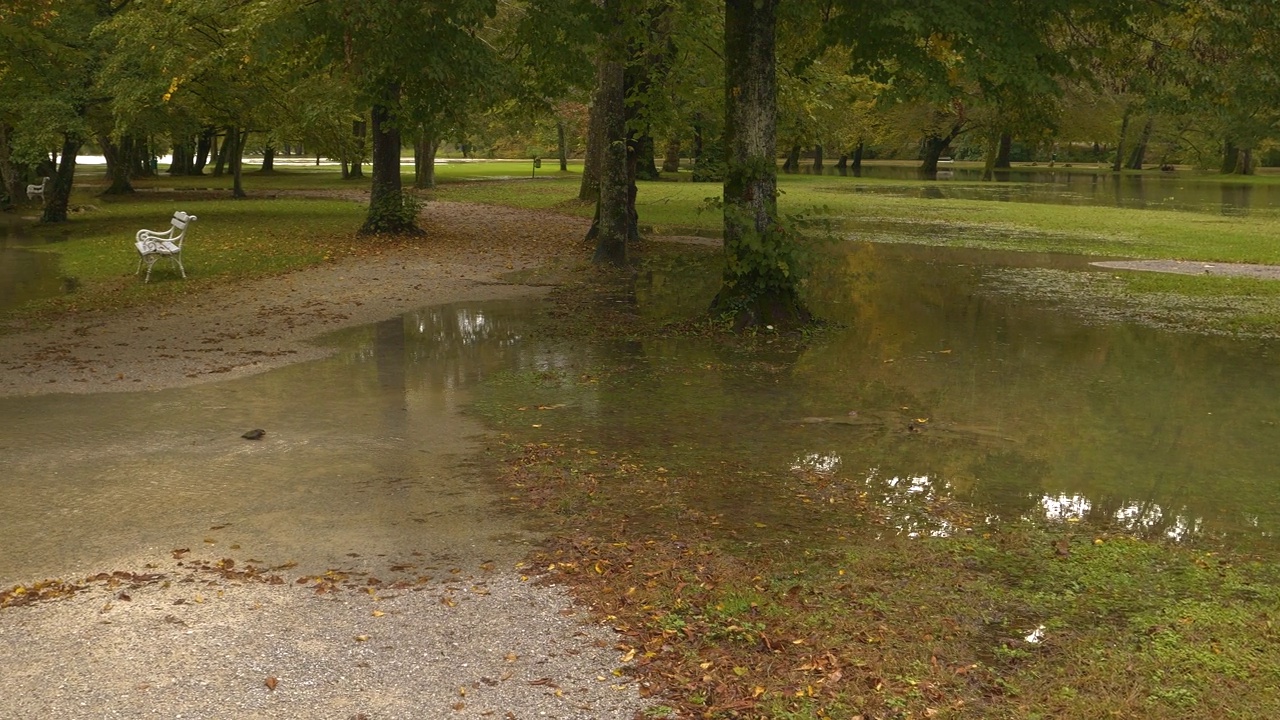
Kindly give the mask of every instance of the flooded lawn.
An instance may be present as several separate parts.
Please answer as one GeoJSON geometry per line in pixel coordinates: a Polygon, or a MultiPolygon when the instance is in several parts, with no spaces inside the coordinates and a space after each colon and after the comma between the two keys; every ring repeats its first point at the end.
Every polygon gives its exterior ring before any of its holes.
{"type": "MultiPolygon", "coordinates": [[[[1143,536],[1222,541],[1235,546],[1272,549],[1280,522],[1279,368],[1274,345],[1079,320],[1044,302],[1014,299],[993,289],[993,273],[1028,256],[893,245],[854,245],[814,305],[841,325],[800,351],[734,350],[696,338],[631,342],[572,342],[533,334],[539,307],[531,302],[432,307],[329,339],[340,349],[332,358],[242,379],[153,393],[0,399],[4,500],[0,507],[0,584],[109,569],[119,562],[188,547],[322,569],[339,564],[386,564],[415,553],[446,564],[514,552],[523,537],[516,521],[496,511],[494,490],[464,462],[480,448],[481,414],[540,437],[641,456],[671,475],[670,491],[729,526],[775,528],[798,540],[820,531],[806,526],[803,508],[837,494],[865,496],[883,521],[873,532],[944,534],[954,530],[929,508],[954,501],[972,504],[980,521],[1031,517],[1118,527],[1143,536]],[[267,431],[257,442],[239,437],[255,427],[267,431]]],[[[689,263],[650,269],[638,292],[642,311],[670,315],[705,307],[715,274],[689,263]]]]}
{"type": "Polygon", "coordinates": [[[444,307],[431,309],[333,337],[340,351],[328,360],[288,367],[253,377],[161,392],[14,398],[0,400],[0,452],[4,501],[0,505],[0,584],[110,570],[182,549],[273,564],[298,563],[299,572],[321,572],[332,567],[355,567],[382,572],[394,562],[435,563],[442,573],[454,563],[478,563],[521,552],[519,527],[491,512],[492,494],[464,460],[476,451],[483,428],[460,413],[474,384],[490,372],[515,366],[525,348],[517,341],[529,308],[444,307]],[[260,441],[240,437],[253,428],[266,430],[260,441]]]}

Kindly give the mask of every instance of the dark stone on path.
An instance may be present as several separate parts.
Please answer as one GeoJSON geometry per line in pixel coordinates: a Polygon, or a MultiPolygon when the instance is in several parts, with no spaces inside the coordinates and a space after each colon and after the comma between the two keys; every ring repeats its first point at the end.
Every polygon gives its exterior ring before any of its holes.
{"type": "Polygon", "coordinates": [[[261,429],[253,429],[243,434],[241,437],[250,440],[258,440],[265,436],[265,431],[261,429]]]}

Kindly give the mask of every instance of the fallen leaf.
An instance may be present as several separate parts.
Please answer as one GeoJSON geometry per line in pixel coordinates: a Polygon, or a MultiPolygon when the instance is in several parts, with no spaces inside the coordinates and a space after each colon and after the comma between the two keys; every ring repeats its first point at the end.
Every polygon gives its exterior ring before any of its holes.
{"type": "Polygon", "coordinates": [[[276,677],[272,676],[269,676],[265,679],[264,684],[270,691],[274,691],[278,685],[278,681],[276,677]]]}
{"type": "Polygon", "coordinates": [[[354,637],[354,641],[361,642],[368,641],[371,637],[368,635],[358,635],[354,637]]]}

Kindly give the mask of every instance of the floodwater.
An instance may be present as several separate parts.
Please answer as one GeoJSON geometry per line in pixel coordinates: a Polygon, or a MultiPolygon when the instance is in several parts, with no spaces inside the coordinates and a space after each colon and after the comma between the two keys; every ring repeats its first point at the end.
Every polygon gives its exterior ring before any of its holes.
{"type": "MultiPolygon", "coordinates": [[[[860,182],[858,177],[827,167],[822,174],[847,179],[849,192],[937,199],[953,199],[1004,202],[1020,202],[1202,212],[1226,215],[1246,215],[1257,212],[1275,212],[1280,209],[1280,185],[1232,182],[1213,175],[1212,181],[1185,170],[1156,175],[1143,175],[1083,172],[1072,172],[1068,168],[1022,167],[996,173],[994,182],[981,182],[982,171],[976,168],[941,165],[936,180],[921,180],[918,168],[899,165],[869,164],[863,166],[860,178],[906,181],[892,184],[871,184],[860,182]]],[[[810,168],[801,174],[814,174],[810,168]]]]}
{"type": "MultiPolygon", "coordinates": [[[[843,324],[800,352],[732,350],[696,339],[625,342],[554,341],[532,333],[536,300],[429,308],[334,336],[335,356],[251,377],[159,392],[0,399],[0,584],[110,570],[182,549],[319,571],[334,566],[376,569],[409,557],[426,558],[440,567],[517,555],[529,536],[498,507],[495,491],[467,461],[484,443],[475,407],[502,414],[525,408],[536,432],[648,458],[670,470],[687,502],[738,522],[806,531],[778,495],[800,473],[867,493],[895,533],[953,532],[919,510],[947,498],[974,504],[978,517],[1091,522],[1175,540],[1205,539],[1256,548],[1273,546],[1280,521],[1280,365],[1274,345],[1167,332],[1126,324],[1086,324],[1042,302],[1011,299],[992,290],[993,274],[1023,255],[901,245],[850,244],[846,264],[813,295],[815,308],[843,324]],[[239,437],[253,427],[267,430],[262,441],[239,437]]],[[[674,317],[702,310],[715,290],[716,268],[685,262],[647,270],[637,291],[641,312],[674,317]]],[[[1079,259],[1044,256],[1041,264],[1087,272],[1079,259]]]]}
{"type": "Polygon", "coordinates": [[[298,572],[321,572],[334,566],[384,572],[391,562],[434,563],[441,574],[454,565],[504,559],[528,540],[517,525],[494,511],[492,493],[466,462],[479,448],[484,428],[462,414],[473,386],[490,372],[520,365],[529,349],[519,338],[530,308],[507,305],[488,308],[451,306],[428,309],[333,336],[339,352],[327,360],[295,365],[248,378],[150,393],[39,396],[0,399],[0,587],[47,577],[73,577],[116,569],[138,570],[140,562],[167,560],[173,550],[189,549],[193,555],[254,559],[271,566],[298,563],[298,572]],[[267,431],[260,441],[240,438],[251,428],[267,431]]]}

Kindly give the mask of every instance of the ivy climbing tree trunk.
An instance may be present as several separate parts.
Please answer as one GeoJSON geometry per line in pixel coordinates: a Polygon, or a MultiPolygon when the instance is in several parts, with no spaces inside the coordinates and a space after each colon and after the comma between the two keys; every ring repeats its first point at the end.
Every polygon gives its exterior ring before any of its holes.
{"type": "Polygon", "coordinates": [[[738,328],[756,325],[787,327],[807,323],[811,316],[799,298],[794,236],[783,229],[777,218],[775,27],[777,0],[725,0],[725,39],[726,169],[724,184],[724,246],[727,260],[722,287],[712,304],[712,312],[733,314],[738,328]]]}
{"type": "Polygon", "coordinates": [[[392,114],[392,109],[399,100],[400,90],[399,86],[394,85],[388,88],[386,99],[382,102],[374,105],[372,113],[372,182],[369,208],[365,222],[359,233],[363,235],[383,234],[416,235],[423,233],[416,223],[416,203],[406,201],[402,185],[400,166],[401,134],[392,114]]]}

